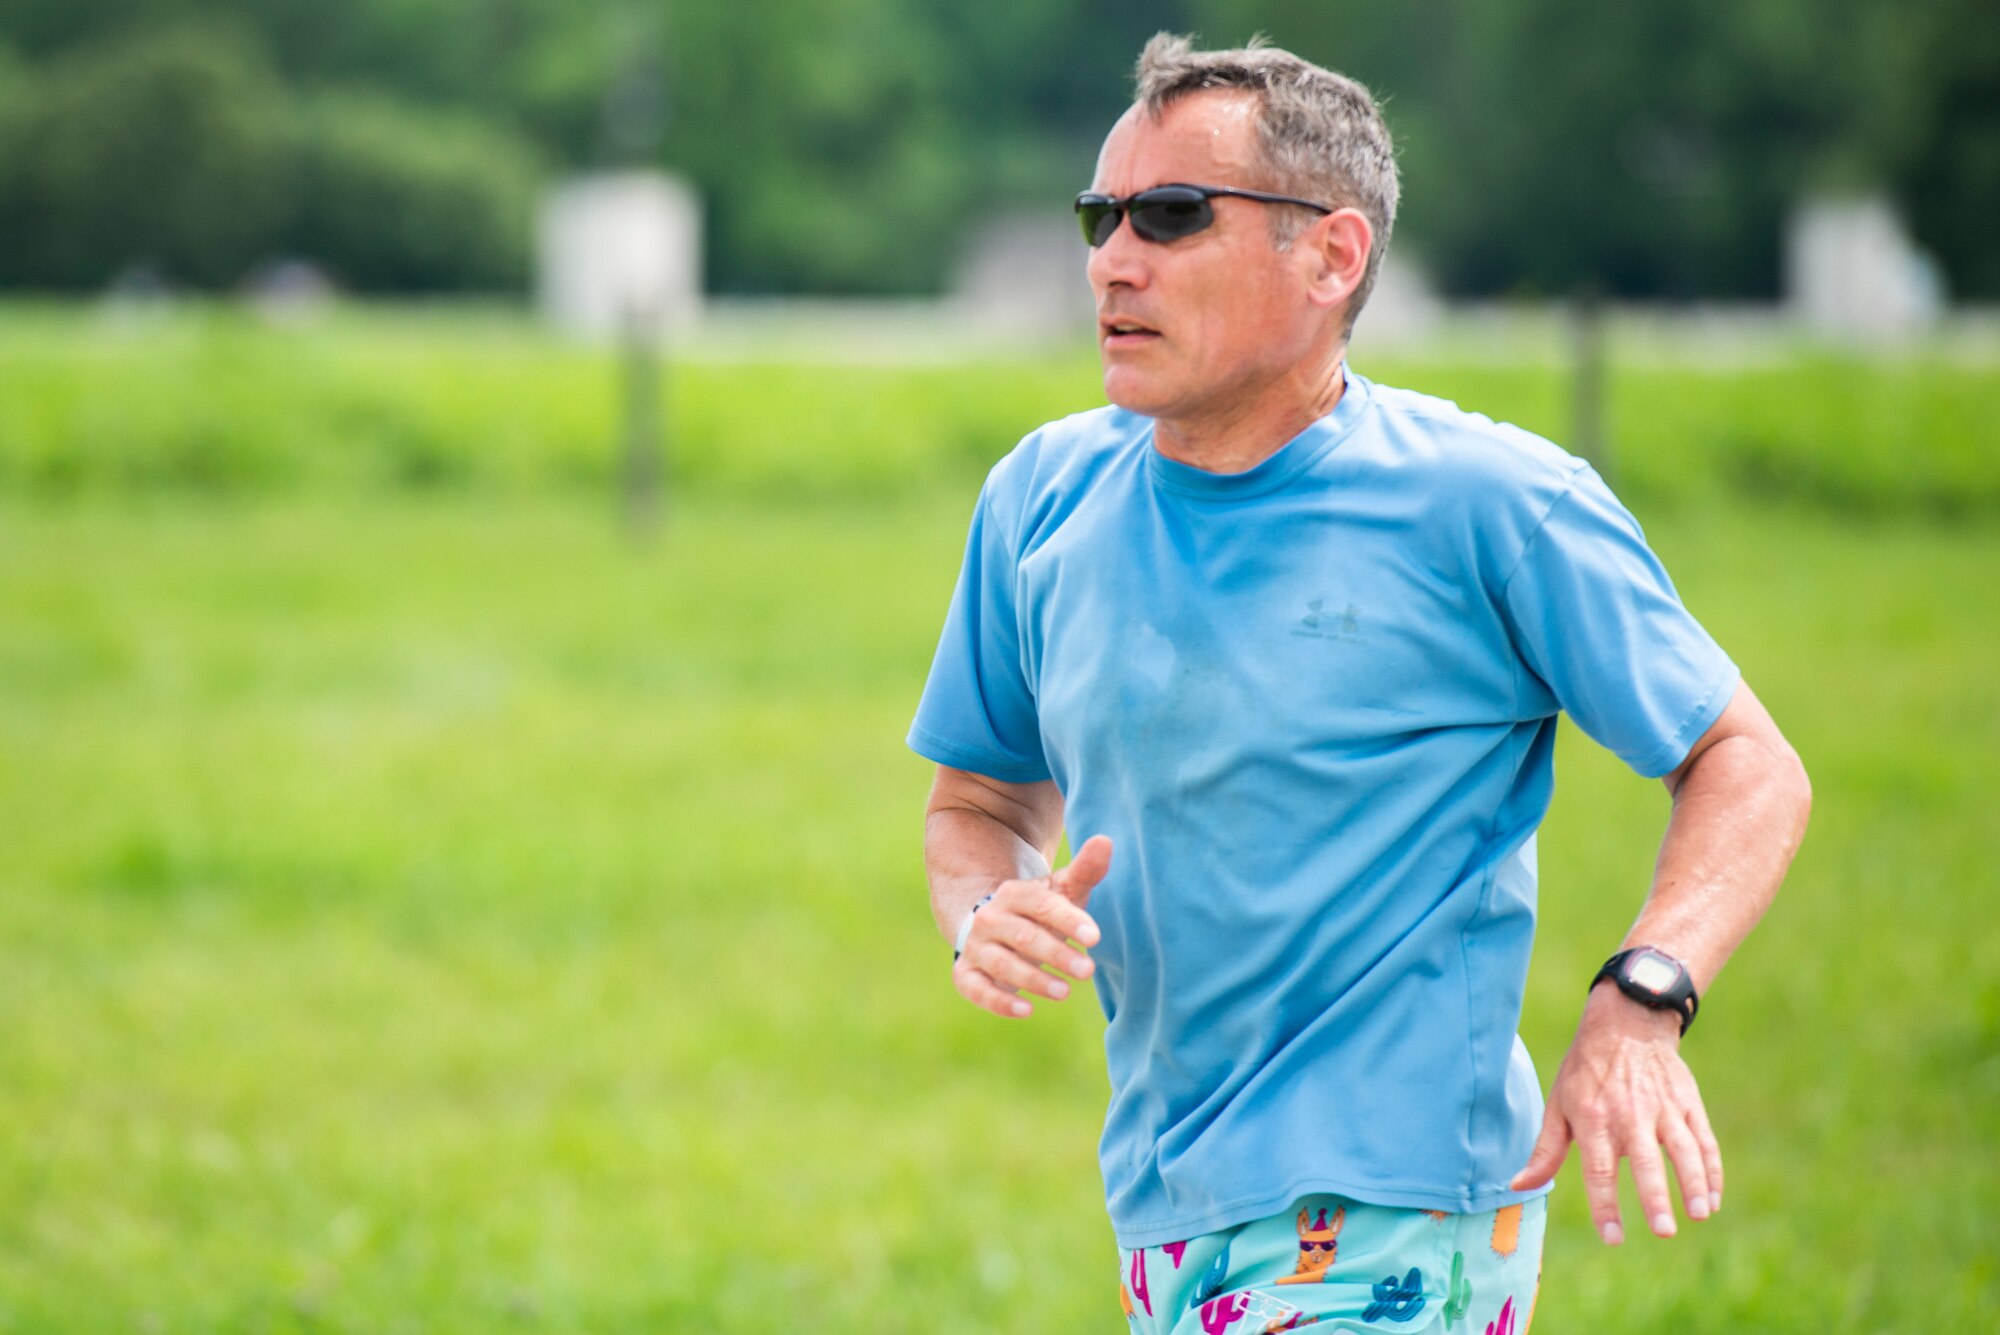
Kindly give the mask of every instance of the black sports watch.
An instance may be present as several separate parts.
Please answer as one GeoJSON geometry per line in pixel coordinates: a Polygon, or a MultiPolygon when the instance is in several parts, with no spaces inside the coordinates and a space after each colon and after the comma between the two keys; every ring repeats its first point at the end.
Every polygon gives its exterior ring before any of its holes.
{"type": "Polygon", "coordinates": [[[1620,951],[1607,960],[1592,980],[1590,989],[1609,977],[1624,994],[1645,1006],[1673,1011],[1680,1016],[1681,1034],[1686,1034],[1698,1010],[1699,1002],[1689,971],[1681,961],[1653,947],[1643,946],[1620,951]]]}

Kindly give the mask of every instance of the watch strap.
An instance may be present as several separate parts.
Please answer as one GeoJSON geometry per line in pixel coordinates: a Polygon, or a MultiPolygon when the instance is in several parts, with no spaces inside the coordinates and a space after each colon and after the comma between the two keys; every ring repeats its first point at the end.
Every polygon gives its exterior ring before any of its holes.
{"type": "Polygon", "coordinates": [[[997,892],[992,892],[982,897],[970,907],[961,923],[954,944],[953,959],[955,963],[963,954],[975,916],[979,910],[992,900],[997,892]]]}

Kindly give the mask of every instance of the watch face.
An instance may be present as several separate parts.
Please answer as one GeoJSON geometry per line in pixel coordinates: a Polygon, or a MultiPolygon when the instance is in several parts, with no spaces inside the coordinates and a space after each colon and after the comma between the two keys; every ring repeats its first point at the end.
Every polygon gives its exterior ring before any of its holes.
{"type": "Polygon", "coordinates": [[[1655,955],[1643,954],[1634,958],[1629,964],[1627,974],[1630,980],[1639,986],[1651,992],[1663,994],[1670,989],[1676,980],[1678,972],[1673,965],[1655,955]]]}

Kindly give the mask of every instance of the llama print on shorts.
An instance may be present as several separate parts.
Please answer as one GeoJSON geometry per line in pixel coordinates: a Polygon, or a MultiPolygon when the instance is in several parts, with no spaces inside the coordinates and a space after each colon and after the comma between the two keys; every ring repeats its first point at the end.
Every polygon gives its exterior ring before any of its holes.
{"type": "Polygon", "coordinates": [[[1337,1237],[1345,1221],[1345,1211],[1342,1205],[1336,1209],[1330,1222],[1325,1207],[1320,1208],[1315,1219],[1311,1217],[1309,1209],[1302,1207],[1296,1221],[1300,1252],[1295,1273],[1278,1279],[1277,1284],[1321,1283],[1335,1263],[1337,1251],[1337,1237]]]}

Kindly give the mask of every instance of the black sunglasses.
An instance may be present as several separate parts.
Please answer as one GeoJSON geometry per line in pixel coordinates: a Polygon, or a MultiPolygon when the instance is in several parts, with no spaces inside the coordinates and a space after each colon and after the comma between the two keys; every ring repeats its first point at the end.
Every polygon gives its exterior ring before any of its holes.
{"type": "Polygon", "coordinates": [[[1324,215],[1334,212],[1332,207],[1293,197],[1250,190],[1176,183],[1154,187],[1124,198],[1091,192],[1079,193],[1074,205],[1087,244],[1094,248],[1105,244],[1117,230],[1120,219],[1129,214],[1135,234],[1146,241],[1165,242],[1193,235],[1212,225],[1215,214],[1210,200],[1217,196],[1237,197],[1260,202],[1304,206],[1324,215]]]}

